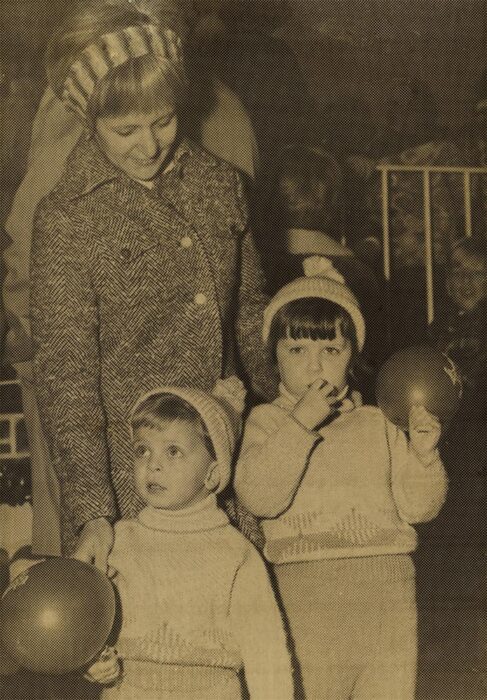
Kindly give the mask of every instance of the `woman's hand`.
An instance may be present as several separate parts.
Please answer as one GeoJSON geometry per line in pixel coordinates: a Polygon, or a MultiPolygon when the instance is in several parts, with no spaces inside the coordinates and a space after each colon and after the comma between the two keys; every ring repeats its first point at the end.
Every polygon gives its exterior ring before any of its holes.
{"type": "Polygon", "coordinates": [[[87,680],[105,685],[112,683],[119,677],[121,668],[116,649],[112,647],[106,647],[95,662],[89,667],[84,676],[87,680]]]}
{"type": "Polygon", "coordinates": [[[331,413],[336,402],[335,389],[333,385],[318,377],[311,385],[308,390],[296,405],[291,415],[304,427],[309,430],[313,430],[325,420],[331,413]]]}
{"type": "Polygon", "coordinates": [[[411,447],[421,460],[424,461],[430,457],[436,448],[441,434],[441,427],[437,418],[431,414],[422,405],[413,405],[409,414],[409,435],[411,447]]]}
{"type": "Polygon", "coordinates": [[[73,558],[95,565],[98,569],[112,576],[113,570],[108,570],[108,557],[113,546],[114,537],[113,528],[106,518],[100,517],[87,522],[83,527],[80,535],[77,548],[73,554],[73,558]]]}

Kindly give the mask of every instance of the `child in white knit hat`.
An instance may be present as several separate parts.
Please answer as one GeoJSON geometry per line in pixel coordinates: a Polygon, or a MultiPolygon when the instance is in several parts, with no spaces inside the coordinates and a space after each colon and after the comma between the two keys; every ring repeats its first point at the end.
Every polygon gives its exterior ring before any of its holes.
{"type": "Polygon", "coordinates": [[[410,524],[435,518],[446,497],[447,479],[436,448],[440,434],[439,422],[421,406],[413,406],[409,418],[409,438],[388,421],[380,409],[372,406],[356,407],[348,395],[348,377],[365,340],[365,324],[357,301],[329,260],[315,256],[305,261],[305,276],[288,283],[274,296],[265,312],[263,336],[280,372],[280,395],[273,403],[254,407],[247,421],[235,478],[235,490],[246,508],[262,519],[265,541],[264,555],[273,566],[284,610],[287,615],[306,696],[310,700],[365,698],[372,700],[413,700],[416,674],[416,627],[415,576],[410,554],[416,547],[416,532],[410,524]]]}
{"type": "Polygon", "coordinates": [[[137,403],[132,414],[135,483],[138,494],[147,504],[136,519],[119,521],[115,527],[115,543],[108,563],[116,570],[114,580],[120,595],[122,619],[117,652],[108,649],[89,669],[85,677],[105,685],[103,697],[120,700],[239,700],[242,696],[241,678],[242,672],[251,698],[261,700],[289,700],[294,696],[291,665],[281,618],[263,561],[252,545],[230,524],[226,515],[217,505],[216,495],[229,483],[232,458],[240,417],[245,392],[239,379],[231,378],[218,382],[214,396],[195,389],[163,387],[144,395],[137,403]]]}

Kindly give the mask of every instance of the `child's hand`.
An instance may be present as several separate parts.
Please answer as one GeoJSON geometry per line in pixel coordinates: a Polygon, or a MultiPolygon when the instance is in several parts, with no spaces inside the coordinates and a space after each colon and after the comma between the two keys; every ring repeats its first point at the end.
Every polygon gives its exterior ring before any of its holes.
{"type": "Polygon", "coordinates": [[[437,418],[431,414],[421,405],[413,405],[409,414],[409,431],[410,443],[412,448],[420,458],[425,457],[434,451],[438,443],[441,432],[441,427],[437,418]]]}
{"type": "Polygon", "coordinates": [[[325,420],[331,413],[333,409],[333,405],[336,401],[336,390],[334,386],[318,377],[311,385],[308,390],[296,405],[291,415],[302,425],[309,430],[313,430],[325,420]]]}
{"type": "Polygon", "coordinates": [[[116,649],[112,647],[106,647],[95,662],[92,664],[84,675],[85,678],[90,681],[105,685],[112,683],[118,678],[121,668],[116,649]]]}
{"type": "Polygon", "coordinates": [[[362,394],[358,391],[354,390],[351,393],[350,398],[344,398],[338,405],[336,410],[340,413],[348,413],[357,408],[363,406],[362,394]]]}

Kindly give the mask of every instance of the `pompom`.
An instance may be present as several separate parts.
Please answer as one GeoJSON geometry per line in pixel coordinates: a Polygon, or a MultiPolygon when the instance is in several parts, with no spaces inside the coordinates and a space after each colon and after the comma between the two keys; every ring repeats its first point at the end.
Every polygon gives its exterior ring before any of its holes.
{"type": "Polygon", "coordinates": [[[223,403],[226,404],[234,410],[237,414],[241,415],[245,408],[246,390],[241,380],[235,375],[222,379],[217,380],[212,392],[212,395],[223,403]]]}
{"type": "Polygon", "coordinates": [[[305,259],[303,262],[304,275],[307,277],[313,277],[317,276],[325,278],[333,279],[341,284],[345,284],[345,279],[334,267],[331,260],[322,256],[312,256],[305,259]]]}

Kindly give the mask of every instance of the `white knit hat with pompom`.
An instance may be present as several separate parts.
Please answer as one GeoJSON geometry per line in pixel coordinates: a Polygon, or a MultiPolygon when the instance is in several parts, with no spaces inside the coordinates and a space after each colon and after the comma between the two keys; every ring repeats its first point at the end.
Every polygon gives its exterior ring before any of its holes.
{"type": "Polygon", "coordinates": [[[303,260],[304,277],[298,278],[287,284],[278,291],[264,311],[263,340],[267,342],[269,335],[272,321],[278,310],[290,302],[305,298],[320,298],[334,302],[346,310],[350,315],[355,327],[359,352],[363,348],[365,337],[365,324],[358,301],[352,291],[346,286],[344,277],[334,268],[332,262],[327,258],[320,256],[312,256],[303,260]]]}

